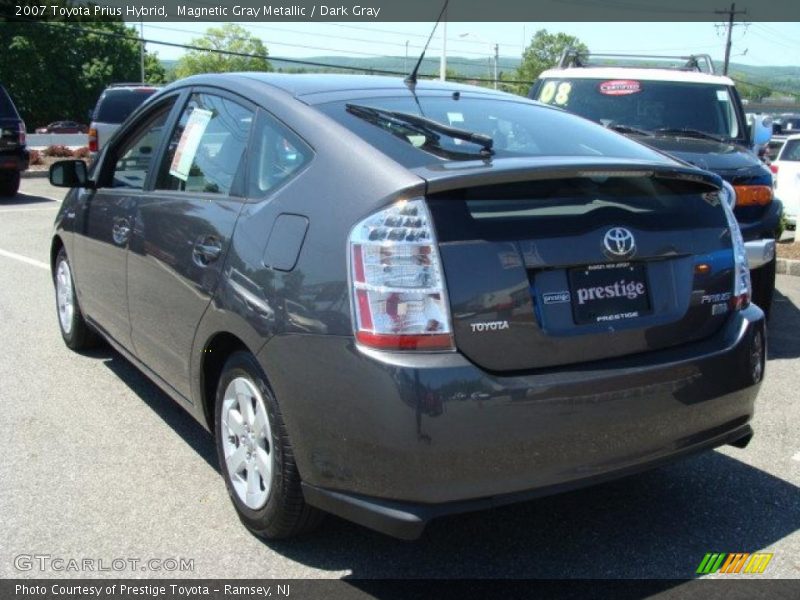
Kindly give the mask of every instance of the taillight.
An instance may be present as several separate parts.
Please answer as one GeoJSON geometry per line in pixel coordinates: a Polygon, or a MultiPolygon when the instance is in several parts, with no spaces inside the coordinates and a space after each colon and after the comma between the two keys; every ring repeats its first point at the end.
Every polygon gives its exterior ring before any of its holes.
{"type": "Polygon", "coordinates": [[[774,164],[770,164],[769,167],[769,168],[772,173],[772,174],[777,175],[779,171],[779,165],[774,164]]]}
{"type": "Polygon", "coordinates": [[[769,204],[773,199],[773,190],[771,186],[763,185],[742,185],[738,186],[734,186],[736,193],[736,206],[763,206],[769,204]]]}
{"type": "Polygon", "coordinates": [[[98,144],[97,129],[91,126],[88,133],[88,147],[90,152],[98,152],[98,144]]]}
{"type": "Polygon", "coordinates": [[[366,218],[355,226],[349,237],[350,272],[352,285],[355,337],[360,344],[379,349],[402,350],[450,350],[454,348],[448,301],[442,268],[430,215],[423,199],[399,202],[366,218]]]}
{"type": "MultiPolygon", "coordinates": [[[[734,258],[734,270],[733,293],[730,303],[732,309],[737,310],[745,308],[750,304],[751,292],[751,281],[745,246],[741,231],[732,209],[733,202],[724,201],[723,205],[732,241],[732,247],[734,258]]],[[[734,204],[739,205],[740,199],[738,195],[738,188],[734,189],[729,183],[723,181],[724,192],[736,199],[734,204]]]]}
{"type": "Polygon", "coordinates": [[[23,146],[26,144],[26,126],[24,122],[20,121],[18,127],[18,136],[19,144],[23,146]]]}

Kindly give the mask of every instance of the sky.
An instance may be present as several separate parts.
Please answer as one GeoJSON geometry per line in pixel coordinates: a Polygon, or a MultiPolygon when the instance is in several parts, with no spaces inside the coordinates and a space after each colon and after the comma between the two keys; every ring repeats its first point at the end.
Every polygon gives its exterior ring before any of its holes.
{"type": "MultiPolygon", "coordinates": [[[[447,55],[474,58],[489,57],[493,44],[498,43],[500,56],[519,57],[535,31],[544,28],[551,32],[563,32],[576,36],[594,52],[664,54],[710,53],[713,59],[722,60],[724,56],[725,32],[723,25],[712,23],[599,23],[595,22],[519,23],[447,22],[447,55]]],[[[417,58],[432,28],[432,23],[377,22],[373,23],[251,23],[240,24],[265,43],[272,57],[305,58],[312,56],[405,56],[408,42],[408,56],[417,58]]],[[[759,66],[800,66],[800,23],[795,22],[736,24],[733,35],[731,62],[759,66]]],[[[206,22],[193,23],[144,23],[144,38],[148,39],[187,43],[215,24],[206,22]]],[[[154,44],[148,46],[148,50],[157,51],[161,59],[178,59],[183,50],[154,44]]],[[[444,26],[440,25],[428,52],[428,56],[438,56],[441,51],[444,26]]]]}

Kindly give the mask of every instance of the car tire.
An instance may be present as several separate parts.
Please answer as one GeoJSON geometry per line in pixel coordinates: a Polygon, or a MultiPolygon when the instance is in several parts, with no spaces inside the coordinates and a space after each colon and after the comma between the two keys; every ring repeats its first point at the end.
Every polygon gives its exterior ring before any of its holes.
{"type": "Polygon", "coordinates": [[[70,349],[78,351],[89,349],[97,345],[98,337],[85,320],[78,301],[69,261],[65,250],[63,246],[58,253],[53,274],[58,322],[62,337],[65,343],[70,349]]]}
{"type": "Polygon", "coordinates": [[[278,404],[257,361],[249,352],[235,352],[225,363],[217,388],[215,407],[215,438],[220,467],[228,492],[241,521],[255,535],[269,539],[285,539],[312,531],[320,524],[324,516],[323,512],[306,504],[301,487],[301,479],[293,456],[293,452],[278,404]]]}
{"type": "Polygon", "coordinates": [[[774,258],[770,262],[765,264],[757,269],[751,270],[751,277],[753,302],[761,308],[768,319],[770,315],[773,297],[775,288],[776,268],[776,259],[774,258]]]}
{"type": "Polygon", "coordinates": [[[20,173],[16,171],[0,174],[0,197],[14,197],[18,192],[20,184],[20,173]]]}

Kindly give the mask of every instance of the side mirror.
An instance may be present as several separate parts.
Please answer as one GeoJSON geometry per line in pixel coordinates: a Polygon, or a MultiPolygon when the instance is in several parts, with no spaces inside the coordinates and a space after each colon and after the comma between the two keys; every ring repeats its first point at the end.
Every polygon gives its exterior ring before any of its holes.
{"type": "Polygon", "coordinates": [[[751,116],[750,131],[750,143],[754,150],[768,143],[772,136],[773,131],[772,118],[768,115],[755,114],[747,116],[751,116]]]}
{"type": "Polygon", "coordinates": [[[88,177],[87,164],[81,160],[63,160],[52,164],[49,170],[49,180],[51,185],[58,187],[65,187],[69,188],[78,187],[90,187],[90,181],[88,177]]]}

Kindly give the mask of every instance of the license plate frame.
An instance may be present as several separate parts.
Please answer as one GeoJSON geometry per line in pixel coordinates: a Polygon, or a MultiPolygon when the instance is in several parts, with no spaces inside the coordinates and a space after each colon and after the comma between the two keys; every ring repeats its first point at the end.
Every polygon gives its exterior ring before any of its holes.
{"type": "Polygon", "coordinates": [[[585,325],[620,322],[638,318],[652,313],[647,265],[641,263],[625,262],[590,265],[569,269],[568,274],[573,320],[576,325],[585,325]]]}

